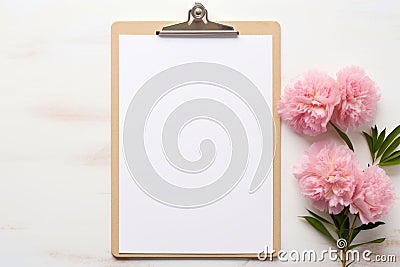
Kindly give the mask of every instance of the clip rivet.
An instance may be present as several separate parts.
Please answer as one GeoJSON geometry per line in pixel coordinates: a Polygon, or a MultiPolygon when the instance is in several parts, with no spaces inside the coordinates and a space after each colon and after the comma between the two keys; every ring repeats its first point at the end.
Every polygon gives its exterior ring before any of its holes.
{"type": "Polygon", "coordinates": [[[202,9],[198,7],[195,9],[195,14],[199,16],[200,15],[202,14],[202,9]]]}

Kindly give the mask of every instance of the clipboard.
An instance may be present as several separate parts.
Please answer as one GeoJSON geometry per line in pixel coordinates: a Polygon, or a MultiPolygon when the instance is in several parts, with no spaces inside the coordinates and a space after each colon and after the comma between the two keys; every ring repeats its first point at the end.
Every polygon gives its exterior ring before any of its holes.
{"type": "MultiPolygon", "coordinates": [[[[197,3],[188,13],[188,21],[176,24],[164,21],[151,21],[117,22],[112,25],[111,34],[111,247],[112,255],[117,258],[256,258],[262,255],[275,256],[275,252],[280,250],[280,122],[276,106],[280,96],[280,27],[277,22],[265,21],[231,21],[216,23],[208,21],[207,11],[201,4],[197,3]],[[121,166],[128,162],[130,156],[123,154],[123,148],[128,142],[122,134],[128,128],[126,121],[122,121],[121,108],[121,96],[123,84],[120,80],[124,70],[121,66],[121,36],[146,36],[150,38],[168,38],[169,42],[179,39],[186,38],[209,40],[216,40],[222,38],[239,38],[246,35],[253,36],[271,36],[271,54],[272,62],[271,71],[272,101],[271,112],[274,124],[273,138],[274,152],[271,165],[272,193],[273,204],[272,219],[272,246],[269,251],[265,251],[265,247],[260,247],[260,251],[248,252],[235,251],[231,253],[210,251],[181,251],[165,252],[165,250],[153,251],[121,251],[121,237],[126,238],[121,232],[120,222],[126,217],[120,213],[122,196],[121,187],[121,166]]],[[[172,207],[166,207],[175,211],[180,208],[185,212],[190,209],[195,210],[199,207],[189,204],[185,207],[178,207],[172,203],[172,207]]],[[[150,210],[145,208],[141,210],[132,210],[137,219],[150,210]]],[[[141,187],[141,181],[129,182],[132,187],[136,186],[141,187]]],[[[146,193],[153,198],[151,203],[156,203],[158,199],[142,189],[142,193],[146,193]]],[[[150,64],[141,60],[140,64],[150,64]]],[[[152,86],[148,86],[147,90],[151,90],[152,86]]],[[[209,64],[205,67],[215,67],[209,64]]],[[[132,149],[131,154],[137,153],[132,149]]],[[[219,66],[215,66],[218,72],[219,66]]],[[[135,234],[131,238],[136,239],[135,234]]],[[[123,116],[128,117],[125,113],[123,116]]],[[[141,177],[144,179],[149,177],[141,177]]],[[[162,205],[166,203],[158,203],[162,205]]]]}

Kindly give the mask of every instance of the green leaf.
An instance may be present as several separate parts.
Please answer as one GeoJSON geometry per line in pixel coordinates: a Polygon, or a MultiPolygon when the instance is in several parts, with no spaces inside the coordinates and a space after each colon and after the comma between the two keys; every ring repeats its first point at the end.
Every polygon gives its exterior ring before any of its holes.
{"type": "Polygon", "coordinates": [[[379,150],[385,138],[386,134],[386,127],[379,135],[378,139],[375,145],[374,150],[375,152],[379,150]]]}
{"type": "Polygon", "coordinates": [[[308,212],[317,219],[321,221],[322,222],[324,222],[328,224],[333,225],[331,222],[320,216],[308,209],[307,210],[308,212]]]}
{"type": "Polygon", "coordinates": [[[384,162],[380,162],[379,165],[380,166],[391,166],[400,164],[400,156],[395,158],[394,158],[390,160],[384,162]]]}
{"type": "Polygon", "coordinates": [[[375,153],[376,149],[376,142],[378,138],[378,130],[376,125],[373,127],[371,127],[371,135],[373,142],[373,150],[375,153]]]}
{"type": "Polygon", "coordinates": [[[354,229],[363,230],[367,230],[375,228],[386,223],[383,223],[385,222],[380,221],[373,223],[363,224],[360,226],[354,229]]]}
{"type": "Polygon", "coordinates": [[[383,160],[380,161],[383,162],[389,161],[400,156],[400,150],[394,152],[385,159],[383,160]]]}
{"type": "Polygon", "coordinates": [[[349,250],[351,250],[359,246],[367,244],[376,243],[381,243],[386,240],[384,239],[386,238],[380,238],[378,239],[377,239],[370,241],[357,244],[353,245],[349,247],[349,250]]]}
{"type": "Polygon", "coordinates": [[[384,160],[400,145],[400,137],[399,137],[395,139],[389,146],[385,151],[382,156],[381,159],[384,160]]]}
{"type": "Polygon", "coordinates": [[[350,225],[349,218],[347,215],[341,224],[341,227],[340,225],[338,236],[339,234],[339,238],[345,238],[347,239],[348,234],[350,225]]]}
{"type": "Polygon", "coordinates": [[[359,229],[355,228],[352,233],[352,236],[350,238],[350,244],[354,239],[361,231],[360,229],[359,229]]]}
{"type": "Polygon", "coordinates": [[[392,142],[400,133],[400,125],[399,125],[391,132],[383,142],[379,150],[378,151],[377,157],[378,157],[383,154],[383,153],[386,149],[392,142]]]}
{"type": "Polygon", "coordinates": [[[346,207],[339,213],[335,215],[334,214],[330,214],[331,216],[332,217],[333,215],[334,219],[335,217],[339,225],[340,226],[344,220],[346,218],[349,211],[349,207],[348,206],[346,207]]]}
{"type": "Polygon", "coordinates": [[[340,228],[340,224],[336,216],[337,215],[329,214],[335,225],[335,226],[338,230],[338,232],[340,228]]]}
{"type": "Polygon", "coordinates": [[[330,123],[339,135],[345,142],[349,148],[353,151],[354,151],[354,148],[351,142],[351,141],[348,136],[335,125],[330,121],[329,123],[330,123]]]}
{"type": "Polygon", "coordinates": [[[373,141],[372,137],[365,132],[364,131],[362,132],[366,140],[367,141],[371,156],[372,160],[375,160],[375,154],[373,141]]]}
{"type": "Polygon", "coordinates": [[[333,216],[334,221],[336,221],[337,228],[339,229],[343,221],[343,211],[338,214],[334,215],[335,214],[330,214],[332,219],[333,216]]]}
{"type": "Polygon", "coordinates": [[[333,241],[336,241],[324,225],[318,220],[313,217],[309,216],[300,216],[303,218],[311,225],[317,230],[333,241]]]}

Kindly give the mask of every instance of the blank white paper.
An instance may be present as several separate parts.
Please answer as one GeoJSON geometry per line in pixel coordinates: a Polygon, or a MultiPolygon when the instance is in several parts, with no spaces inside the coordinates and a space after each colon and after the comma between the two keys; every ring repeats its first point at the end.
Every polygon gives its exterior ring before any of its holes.
{"type": "MultiPolygon", "coordinates": [[[[273,219],[273,189],[272,168],[264,181],[252,194],[248,191],[254,178],[264,149],[259,125],[252,110],[242,97],[222,85],[195,81],[183,84],[169,90],[156,101],[147,117],[144,129],[135,129],[136,122],[126,121],[128,110],[133,98],[144,88],[152,90],[144,86],[161,73],[167,73],[172,68],[194,63],[216,64],[222,68],[231,69],[248,78],[259,91],[260,95],[267,104],[265,110],[271,113],[272,99],[272,36],[246,35],[235,38],[164,38],[146,35],[120,35],[119,40],[119,217],[119,253],[257,253],[267,246],[272,249],[273,219]],[[241,128],[231,133],[227,132],[228,127],[209,117],[196,117],[180,127],[177,143],[179,154],[191,169],[184,170],[168,159],[168,146],[163,143],[163,133],[169,118],[178,107],[186,104],[189,109],[194,100],[209,100],[213,100],[210,104],[218,102],[229,108],[241,123],[247,137],[239,147],[246,148],[248,152],[246,166],[240,180],[221,197],[206,203],[201,202],[197,207],[190,201],[179,204],[180,198],[174,198],[175,203],[167,203],[172,196],[159,197],[145,189],[140,183],[153,177],[135,177],[140,166],[128,166],[129,158],[136,153],[133,147],[129,152],[124,151],[124,126],[130,127],[132,131],[143,133],[143,142],[147,158],[153,170],[167,183],[186,190],[213,185],[228,169],[234,153],[240,160],[244,155],[233,150],[232,138],[238,136],[241,128]],[[197,170],[196,161],[201,165],[202,151],[200,145],[205,140],[211,140],[216,153],[209,162],[197,170]]],[[[130,144],[129,136],[127,136],[126,146],[130,144]]]]}

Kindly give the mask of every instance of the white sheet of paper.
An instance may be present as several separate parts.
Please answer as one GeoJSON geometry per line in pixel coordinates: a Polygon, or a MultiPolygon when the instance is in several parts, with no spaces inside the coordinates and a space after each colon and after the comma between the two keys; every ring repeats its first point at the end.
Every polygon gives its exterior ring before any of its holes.
{"type": "Polygon", "coordinates": [[[272,249],[273,217],[273,188],[272,171],[258,190],[250,195],[249,188],[260,159],[262,143],[257,122],[246,104],[237,96],[222,88],[208,84],[191,84],[183,86],[167,94],[157,103],[148,117],[144,139],[147,156],[155,170],[167,182],[185,188],[194,188],[207,185],[215,181],[227,169],[232,153],[230,140],[223,126],[210,120],[194,120],[181,129],[179,137],[179,151],[186,160],[194,161],[200,158],[199,143],[206,138],[211,139],[215,145],[216,154],[214,162],[204,172],[188,173],[172,167],[166,159],[163,152],[162,135],[163,126],[169,115],[176,107],[189,100],[197,98],[210,98],[223,103],[233,110],[243,124],[248,137],[249,157],[244,175],[238,184],[227,194],[217,201],[200,207],[184,208],[163,204],[143,192],[135,182],[126,164],[123,146],[123,127],[128,107],[133,97],[144,84],[155,75],[171,67],[192,62],[206,62],[217,63],[236,70],[250,79],[258,88],[268,104],[272,106],[272,36],[246,35],[235,38],[163,38],[145,35],[120,35],[119,40],[119,145],[119,253],[257,253],[267,246],[272,249]]]}

